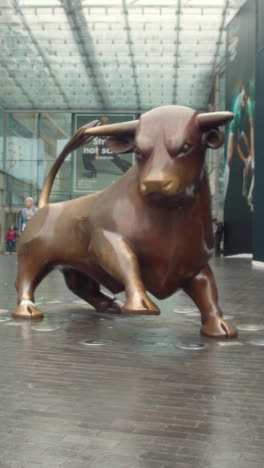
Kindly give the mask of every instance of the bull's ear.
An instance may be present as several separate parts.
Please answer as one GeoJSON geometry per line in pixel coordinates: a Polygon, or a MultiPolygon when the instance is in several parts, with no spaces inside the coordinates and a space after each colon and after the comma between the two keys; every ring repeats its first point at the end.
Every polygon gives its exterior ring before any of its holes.
{"type": "Polygon", "coordinates": [[[225,134],[218,129],[216,128],[215,128],[203,133],[203,135],[202,139],[205,145],[213,149],[216,149],[223,145],[223,144],[225,141],[225,134]]]}
{"type": "Polygon", "coordinates": [[[128,135],[120,135],[118,136],[112,136],[107,138],[107,145],[110,150],[115,153],[121,154],[122,153],[128,153],[133,152],[134,148],[134,136],[128,135]]]}

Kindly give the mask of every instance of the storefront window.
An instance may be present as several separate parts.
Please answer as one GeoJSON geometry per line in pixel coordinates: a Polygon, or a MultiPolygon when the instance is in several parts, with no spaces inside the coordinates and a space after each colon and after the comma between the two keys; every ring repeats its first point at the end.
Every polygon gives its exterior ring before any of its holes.
{"type": "MultiPolygon", "coordinates": [[[[32,196],[36,205],[45,179],[52,165],[68,140],[71,136],[72,118],[72,113],[63,114],[59,113],[50,114],[44,113],[17,112],[8,114],[7,143],[6,166],[6,205],[13,206],[20,206],[24,204],[25,197],[32,196]]],[[[56,177],[54,183],[50,199],[52,202],[71,198],[71,156],[69,156],[56,177]]]]}
{"type": "Polygon", "coordinates": [[[8,114],[6,150],[6,205],[24,205],[24,197],[32,196],[36,202],[38,177],[38,151],[37,147],[38,139],[38,113],[17,112],[8,114]]]}
{"type": "Polygon", "coordinates": [[[3,139],[3,135],[4,119],[4,114],[2,110],[0,108],[0,171],[4,170],[3,169],[3,143],[4,143],[3,139]]]}
{"type": "MultiPolygon", "coordinates": [[[[59,155],[65,145],[72,136],[72,114],[56,113],[49,114],[47,113],[41,113],[39,117],[39,131],[38,154],[38,196],[48,173],[54,162],[59,155]]],[[[54,181],[50,197],[50,201],[53,202],[65,200],[71,198],[71,187],[72,155],[69,155],[59,171],[54,181]]]]}

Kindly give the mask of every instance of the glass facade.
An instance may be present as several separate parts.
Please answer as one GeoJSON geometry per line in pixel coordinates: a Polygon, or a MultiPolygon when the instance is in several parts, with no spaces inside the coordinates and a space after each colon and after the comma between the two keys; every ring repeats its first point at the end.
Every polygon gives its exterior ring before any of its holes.
{"type": "MultiPolygon", "coordinates": [[[[207,150],[207,163],[209,175],[212,199],[212,206],[213,216],[223,220],[224,189],[224,180],[225,158],[225,145],[222,145],[218,150],[214,150],[210,149],[207,150]]],[[[225,73],[221,73],[219,76],[218,89],[214,88],[213,103],[208,111],[225,111],[225,73]]],[[[227,131],[227,127],[223,128],[220,129],[225,132],[227,131]]]]}
{"type": "MultiPolygon", "coordinates": [[[[5,171],[6,188],[4,202],[7,211],[15,211],[23,206],[25,197],[32,196],[36,205],[38,202],[40,193],[46,178],[53,164],[76,129],[85,124],[96,119],[107,118],[110,123],[135,119],[135,114],[127,113],[117,114],[79,114],[56,112],[51,113],[45,112],[7,112],[6,136],[5,171]]],[[[103,154],[98,158],[91,154],[86,156],[89,161],[90,166],[94,165],[95,175],[89,173],[85,165],[83,150],[79,150],[67,157],[55,178],[49,200],[53,202],[62,201],[84,195],[103,188],[111,184],[129,168],[133,162],[132,154],[121,158],[117,155],[109,154],[103,154]],[[83,190],[75,187],[77,183],[82,183],[83,190]]],[[[101,150],[106,153],[106,148],[101,150]]]]}
{"type": "MultiPolygon", "coordinates": [[[[39,116],[38,156],[38,178],[37,199],[41,190],[46,177],[54,162],[61,152],[63,148],[71,137],[74,131],[72,127],[72,114],[68,113],[56,113],[52,114],[42,113],[39,116]]],[[[52,191],[50,198],[51,202],[69,199],[72,198],[71,180],[72,172],[72,154],[70,154],[65,161],[58,173],[54,181],[52,191]]]]}
{"type": "MultiPolygon", "coordinates": [[[[44,113],[18,112],[8,113],[7,124],[6,147],[6,185],[5,206],[19,206],[23,205],[25,197],[32,196],[36,204],[37,203],[40,192],[47,174],[53,163],[72,134],[72,113],[56,113],[52,114],[44,113]]],[[[71,158],[70,156],[61,169],[55,180],[51,197],[51,201],[63,200],[71,197],[71,158]]]]}
{"type": "Polygon", "coordinates": [[[3,156],[4,152],[3,153],[4,145],[4,113],[0,107],[0,240],[2,244],[3,234],[4,236],[3,227],[3,221],[4,215],[3,211],[4,193],[4,181],[3,168],[4,160],[3,156]]]}
{"type": "Polygon", "coordinates": [[[0,171],[4,170],[3,169],[3,152],[4,144],[3,146],[4,140],[3,141],[4,130],[4,113],[2,109],[0,107],[0,171]]]}

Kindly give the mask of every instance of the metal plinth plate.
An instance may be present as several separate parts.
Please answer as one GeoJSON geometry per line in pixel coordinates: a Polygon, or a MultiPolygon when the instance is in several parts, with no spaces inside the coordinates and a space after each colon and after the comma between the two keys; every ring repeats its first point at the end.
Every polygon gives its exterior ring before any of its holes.
{"type": "Polygon", "coordinates": [[[259,331],[264,329],[264,325],[252,324],[241,324],[243,325],[238,325],[237,328],[242,331],[259,331]]]}
{"type": "Polygon", "coordinates": [[[11,320],[11,318],[9,317],[1,316],[0,318],[0,322],[6,322],[11,320]]]}
{"type": "Polygon", "coordinates": [[[244,344],[238,341],[220,341],[216,343],[218,344],[218,345],[222,347],[241,346],[244,346],[242,345],[244,344]]]}
{"type": "Polygon", "coordinates": [[[178,348],[188,350],[199,350],[203,349],[207,347],[207,345],[200,343],[189,343],[191,344],[186,344],[176,345],[178,348]]]}
{"type": "Polygon", "coordinates": [[[81,341],[81,344],[88,346],[102,346],[110,343],[109,341],[101,340],[85,340],[81,341]]]}
{"type": "Polygon", "coordinates": [[[249,342],[251,344],[257,346],[264,346],[264,339],[255,339],[257,340],[253,340],[249,342]]]}
{"type": "Polygon", "coordinates": [[[33,327],[30,328],[33,330],[43,332],[49,332],[54,331],[60,329],[60,327],[59,326],[55,326],[53,327],[49,325],[37,325],[33,327]]]}
{"type": "Polygon", "coordinates": [[[176,308],[178,309],[174,309],[173,312],[181,314],[186,314],[197,313],[199,316],[200,314],[197,309],[198,308],[176,308]]]}

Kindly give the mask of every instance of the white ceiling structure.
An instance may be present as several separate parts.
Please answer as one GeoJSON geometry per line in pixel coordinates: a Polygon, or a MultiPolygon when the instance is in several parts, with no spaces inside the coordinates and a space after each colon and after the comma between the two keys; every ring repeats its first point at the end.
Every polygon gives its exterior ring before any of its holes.
{"type": "Polygon", "coordinates": [[[167,104],[179,104],[206,110],[216,69],[223,63],[225,54],[225,27],[246,0],[19,0],[0,0],[0,104],[7,109],[38,109],[141,110],[167,104]]]}

